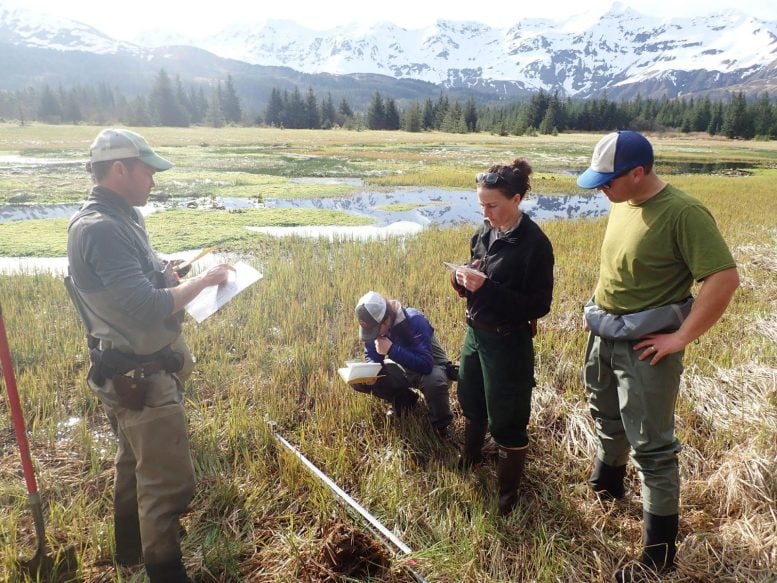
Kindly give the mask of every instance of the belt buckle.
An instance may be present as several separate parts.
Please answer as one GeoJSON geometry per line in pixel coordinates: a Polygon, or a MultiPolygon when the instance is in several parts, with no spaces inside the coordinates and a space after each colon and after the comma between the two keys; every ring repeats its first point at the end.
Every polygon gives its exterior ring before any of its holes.
{"type": "Polygon", "coordinates": [[[143,364],[137,369],[144,378],[154,374],[162,370],[162,365],[157,361],[151,361],[143,364]]]}
{"type": "Polygon", "coordinates": [[[500,335],[501,336],[506,336],[512,334],[513,330],[508,326],[496,326],[495,329],[496,333],[500,335]]]}

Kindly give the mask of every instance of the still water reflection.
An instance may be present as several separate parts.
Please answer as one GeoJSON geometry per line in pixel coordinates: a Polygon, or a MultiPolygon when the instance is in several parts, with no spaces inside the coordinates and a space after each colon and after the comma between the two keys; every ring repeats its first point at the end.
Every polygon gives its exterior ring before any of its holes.
{"type": "MultiPolygon", "coordinates": [[[[425,225],[447,226],[465,223],[480,223],[482,216],[475,193],[471,190],[463,191],[422,188],[406,188],[387,193],[367,192],[348,197],[338,198],[279,200],[273,199],[265,201],[266,206],[272,208],[301,208],[345,211],[355,215],[369,217],[375,220],[378,226],[383,226],[399,221],[407,221],[425,225]],[[393,210],[389,205],[402,205],[414,208],[393,210]]],[[[520,205],[526,214],[537,220],[591,218],[602,216],[607,213],[609,202],[603,194],[597,193],[589,195],[532,195],[520,205]]]]}
{"type": "MultiPolygon", "coordinates": [[[[474,191],[462,191],[427,188],[403,188],[390,192],[363,192],[356,195],[337,198],[287,199],[268,199],[262,203],[255,199],[230,197],[205,197],[198,199],[171,199],[163,203],[151,201],[140,210],[144,215],[172,208],[213,210],[217,209],[236,210],[258,208],[290,208],[336,210],[373,219],[379,227],[400,221],[412,222],[425,226],[433,224],[443,226],[480,222],[482,217],[474,191]]],[[[564,195],[542,196],[532,195],[522,203],[523,211],[536,220],[588,218],[593,218],[607,214],[608,200],[600,193],[586,195],[564,195]]],[[[0,205],[0,222],[34,219],[68,218],[80,208],[80,203],[66,204],[12,204],[0,205]]]]}

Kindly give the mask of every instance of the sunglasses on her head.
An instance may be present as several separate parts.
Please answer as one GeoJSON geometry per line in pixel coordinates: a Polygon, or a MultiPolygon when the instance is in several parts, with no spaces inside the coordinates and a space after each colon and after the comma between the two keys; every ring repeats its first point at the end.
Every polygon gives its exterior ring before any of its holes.
{"type": "Polygon", "coordinates": [[[487,186],[491,187],[497,184],[501,180],[507,182],[505,178],[501,174],[497,172],[481,172],[476,175],[476,184],[483,184],[487,186]]]}

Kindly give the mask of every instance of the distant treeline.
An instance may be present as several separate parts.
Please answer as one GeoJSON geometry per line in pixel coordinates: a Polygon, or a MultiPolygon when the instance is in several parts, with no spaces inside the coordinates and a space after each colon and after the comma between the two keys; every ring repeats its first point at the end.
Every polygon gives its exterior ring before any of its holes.
{"type": "Polygon", "coordinates": [[[647,99],[638,97],[629,101],[612,101],[605,97],[582,100],[559,97],[541,90],[528,100],[494,105],[477,104],[472,98],[462,104],[443,93],[436,99],[398,103],[376,91],[366,111],[355,111],[345,97],[335,104],[330,93],[320,99],[311,87],[304,94],[296,87],[292,90],[273,88],[265,111],[249,113],[243,111],[231,77],[205,92],[202,86],[186,88],[179,77],[173,80],[161,69],[149,95],[127,99],[119,90],[103,85],[53,89],[46,85],[39,89],[0,92],[0,118],[51,123],[120,123],[131,126],[174,126],[203,125],[217,127],[230,124],[319,129],[338,127],[354,129],[403,130],[417,132],[434,130],[453,133],[486,132],[507,135],[553,134],[568,131],[608,131],[619,127],[643,131],[673,130],[747,139],[777,139],[777,108],[766,91],[750,100],[741,92],[731,93],[725,101],[706,98],[647,99]]]}

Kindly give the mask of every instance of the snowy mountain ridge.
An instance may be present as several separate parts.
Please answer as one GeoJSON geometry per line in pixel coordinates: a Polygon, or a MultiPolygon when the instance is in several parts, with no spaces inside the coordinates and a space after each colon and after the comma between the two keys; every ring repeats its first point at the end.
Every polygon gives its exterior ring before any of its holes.
{"type": "Polygon", "coordinates": [[[371,25],[342,25],[327,31],[315,31],[289,21],[268,20],[257,23],[235,23],[213,36],[192,39],[173,31],[162,29],[139,36],[132,43],[115,40],[93,28],[73,21],[53,18],[20,8],[8,8],[0,1],[0,42],[12,45],[101,54],[128,54],[150,59],[164,46],[185,45],[202,49],[220,57],[254,65],[285,67],[307,74],[379,74],[396,78],[420,80],[451,88],[510,93],[543,89],[564,96],[618,95],[628,97],[636,94],[677,96],[734,88],[757,79],[752,91],[774,86],[774,65],[777,61],[777,21],[763,21],[734,10],[696,18],[660,18],[643,15],[617,1],[602,14],[571,15],[557,20],[527,18],[502,29],[475,22],[439,20],[431,26],[410,30],[388,22],[371,25]]]}

